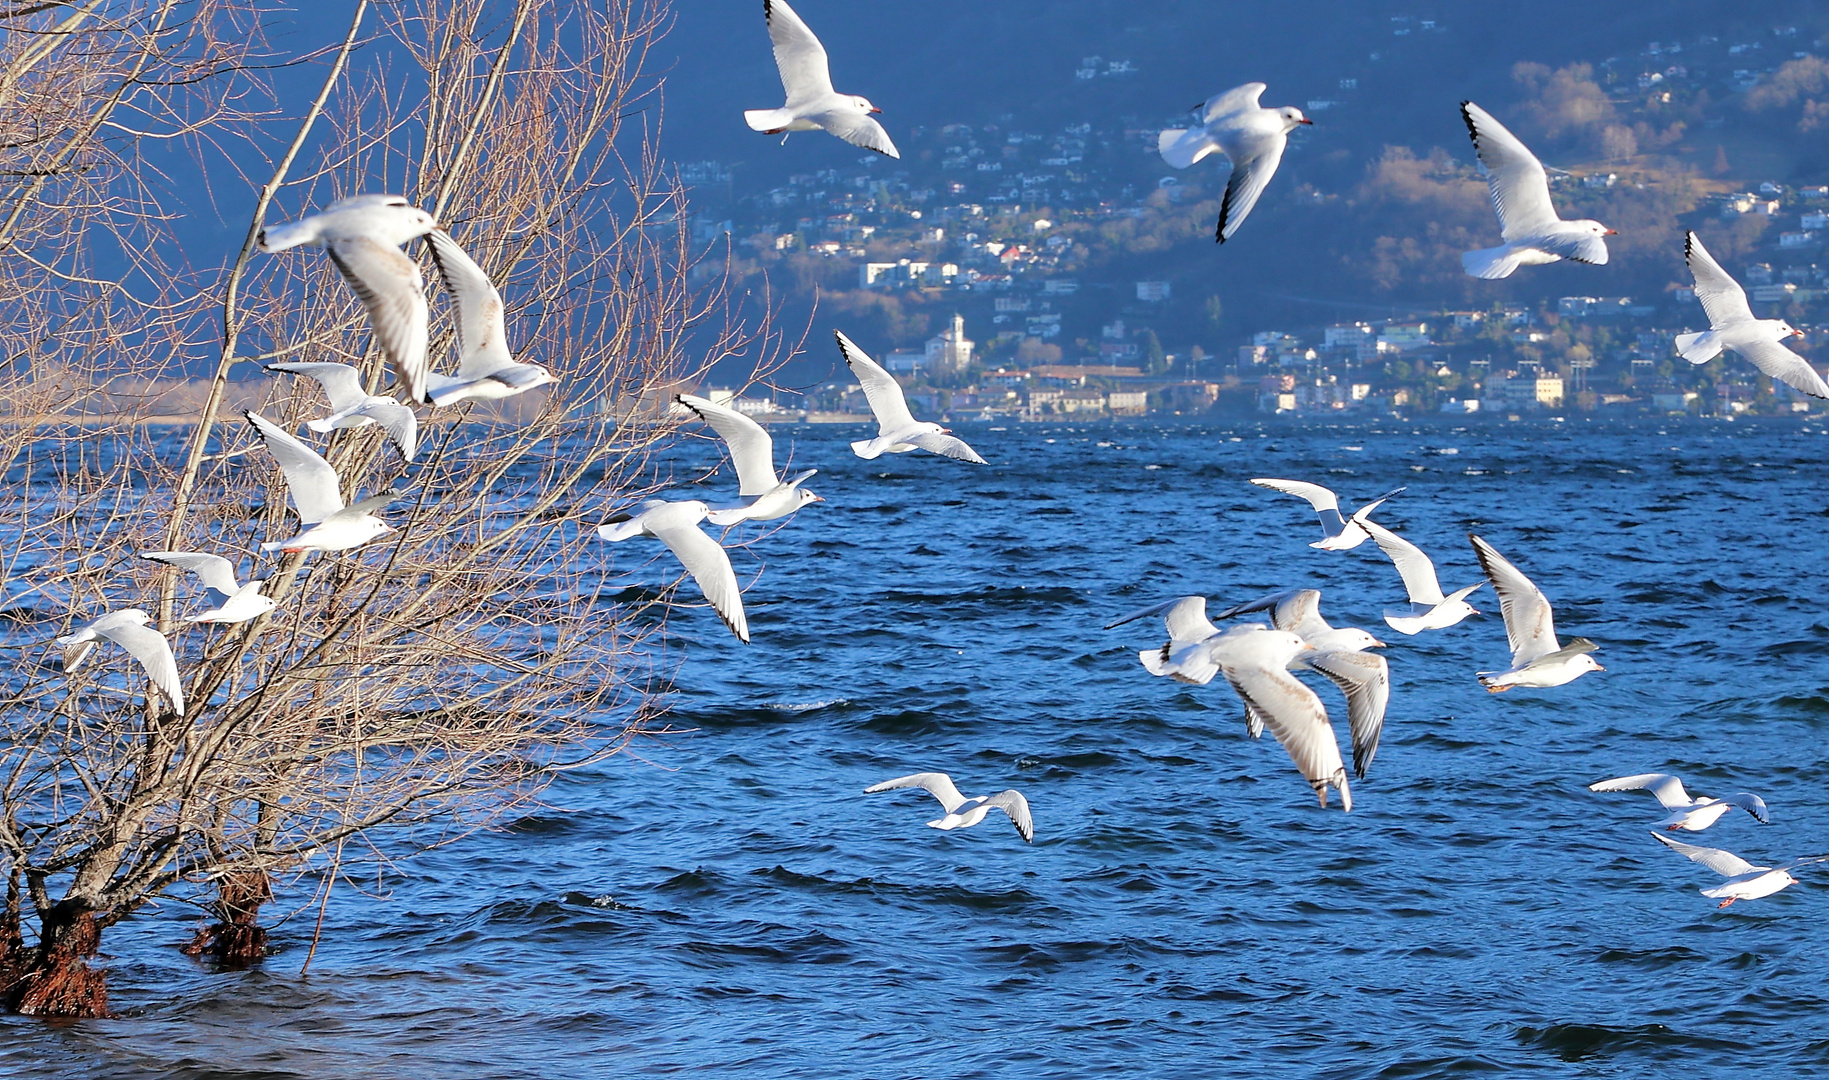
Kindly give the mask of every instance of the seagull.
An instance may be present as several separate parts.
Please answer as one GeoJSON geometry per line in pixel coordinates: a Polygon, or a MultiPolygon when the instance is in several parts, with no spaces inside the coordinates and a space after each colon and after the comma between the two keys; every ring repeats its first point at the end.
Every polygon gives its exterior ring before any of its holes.
{"type": "Polygon", "coordinates": [[[64,647],[63,666],[65,673],[74,673],[84,664],[99,638],[106,638],[120,645],[141,664],[151,683],[170,703],[174,711],[181,715],[185,709],[180,676],[168,641],[161,633],[149,626],[150,616],[143,610],[135,608],[105,614],[67,635],[54,639],[64,647]]]}
{"type": "Polygon", "coordinates": [[[405,496],[403,491],[393,491],[344,506],[338,475],[324,458],[291,435],[253,411],[243,413],[260,434],[285,475],[289,493],[304,530],[289,539],[262,543],[261,551],[301,552],[315,550],[335,551],[358,547],[393,530],[371,513],[405,496]]]}
{"type": "Polygon", "coordinates": [[[1469,539],[1487,577],[1498,597],[1512,655],[1512,667],[1504,672],[1478,672],[1479,683],[1494,694],[1518,686],[1538,688],[1565,685],[1589,671],[1605,670],[1589,654],[1599,647],[1587,638],[1573,638],[1567,647],[1561,645],[1555,633],[1552,608],[1543,593],[1529,579],[1481,537],[1469,533],[1469,539]]]}
{"type": "Polygon", "coordinates": [[[1321,485],[1303,481],[1268,478],[1253,478],[1249,483],[1299,497],[1309,502],[1318,515],[1324,532],[1324,539],[1308,544],[1314,548],[1333,551],[1348,550],[1357,547],[1370,536],[1361,524],[1372,511],[1388,499],[1406,489],[1402,487],[1388,492],[1360,508],[1348,519],[1340,514],[1336,493],[1321,485]]]}
{"type": "Polygon", "coordinates": [[[738,411],[695,395],[679,394],[675,400],[710,425],[725,442],[738,475],[740,495],[751,500],[747,503],[713,509],[707,517],[713,524],[724,526],[748,520],[764,521],[782,518],[811,503],[825,500],[800,485],[816,474],[818,470],[805,470],[789,481],[780,479],[773,464],[772,437],[759,423],[738,411]]]}
{"type": "Polygon", "coordinates": [[[654,499],[641,503],[634,512],[614,515],[597,530],[600,537],[608,542],[618,542],[638,536],[658,538],[675,554],[723,622],[742,642],[749,643],[750,637],[737,580],[727,552],[714,540],[697,527],[712,512],[707,504],[696,500],[673,502],[654,499]]]}
{"type": "Polygon", "coordinates": [[[961,794],[947,774],[936,772],[920,772],[879,783],[865,789],[866,794],[904,788],[922,788],[938,799],[946,812],[945,816],[926,823],[931,827],[946,831],[974,826],[981,822],[992,809],[1003,809],[1025,842],[1033,843],[1033,827],[1029,803],[1019,791],[1010,789],[988,796],[968,798],[961,794]]]}
{"type": "Polygon", "coordinates": [[[1738,900],[1758,899],[1779,892],[1798,881],[1788,872],[1797,867],[1829,861],[1829,855],[1798,858],[1774,867],[1756,866],[1725,850],[1688,844],[1654,832],[1654,838],[1691,860],[1705,866],[1728,879],[1720,885],[1698,891],[1706,897],[1722,899],[1717,908],[1726,908],[1738,900]]]}
{"type": "Polygon", "coordinates": [[[1381,549],[1394,563],[1405,585],[1411,607],[1409,612],[1386,610],[1383,616],[1388,625],[1404,634],[1413,635],[1423,630],[1450,627],[1479,612],[1466,602],[1466,597],[1481,586],[1483,581],[1444,597],[1432,561],[1415,545],[1370,520],[1363,520],[1362,525],[1381,549]]]}
{"type": "MultiPolygon", "coordinates": [[[[1239,624],[1222,631],[1206,617],[1207,597],[1198,595],[1172,599],[1137,610],[1106,624],[1105,629],[1112,629],[1140,618],[1163,615],[1170,640],[1162,646],[1140,651],[1138,655],[1139,661],[1150,674],[1193,685],[1207,685],[1219,672],[1219,667],[1206,643],[1220,636],[1266,629],[1265,624],[1239,624]]],[[[1253,718],[1248,718],[1254,737],[1262,731],[1253,718]]]]}
{"type": "Polygon", "coordinates": [[[306,421],[305,427],[322,434],[338,428],[355,428],[378,423],[406,462],[411,463],[416,451],[417,419],[412,409],[388,397],[368,394],[362,385],[357,369],[351,365],[327,362],[267,364],[267,370],[311,377],[319,383],[329,401],[331,416],[306,421]]]}
{"type": "Polygon", "coordinates": [[[213,623],[232,624],[244,622],[272,611],[276,605],[276,600],[261,594],[265,579],[253,579],[245,585],[238,583],[233,564],[223,557],[212,554],[180,551],[144,551],[139,556],[195,573],[205,586],[210,609],[184,619],[187,623],[213,623]]]}
{"type": "Polygon", "coordinates": [[[1745,792],[1735,793],[1720,799],[1701,797],[1690,798],[1679,778],[1668,774],[1655,773],[1633,775],[1600,781],[1587,786],[1589,790],[1599,792],[1634,790],[1650,790],[1666,810],[1672,811],[1668,816],[1656,823],[1667,831],[1700,831],[1711,826],[1730,809],[1737,807],[1746,811],[1762,824],[1770,823],[1766,806],[1760,796],[1745,792]]]}
{"type": "Polygon", "coordinates": [[[1528,148],[1498,121],[1470,100],[1461,102],[1461,112],[1488,183],[1491,202],[1499,220],[1504,243],[1499,247],[1466,252],[1461,256],[1465,273],[1480,279],[1508,278],[1519,266],[1545,264],[1565,259],[1602,266],[1609,260],[1605,237],[1617,232],[1595,220],[1562,221],[1554,208],[1544,167],[1528,148]]]}
{"type": "Polygon", "coordinates": [[[1334,628],[1319,614],[1320,591],[1313,589],[1293,589],[1229,608],[1214,617],[1219,620],[1261,611],[1270,611],[1273,628],[1297,634],[1311,647],[1291,661],[1291,670],[1315,670],[1333,682],[1346,698],[1353,746],[1355,776],[1363,780],[1378,748],[1390,694],[1389,666],[1386,657],[1366,650],[1385,647],[1385,643],[1361,628],[1334,628]]]}
{"type": "Polygon", "coordinates": [[[870,115],[883,112],[864,97],[836,93],[831,82],[828,56],[821,42],[784,0],[763,0],[763,9],[787,101],[781,109],[745,110],[744,117],[750,129],[768,134],[783,134],[783,143],[791,132],[825,130],[853,145],[899,159],[899,153],[884,128],[870,115]]]}
{"type": "Polygon", "coordinates": [[[1158,138],[1159,153],[1174,168],[1185,169],[1215,151],[1222,152],[1233,166],[1221,206],[1215,237],[1220,244],[1231,238],[1248,215],[1277,170],[1290,133],[1298,126],[1313,124],[1295,107],[1261,108],[1258,100],[1268,85],[1255,81],[1220,94],[1193,108],[1198,126],[1162,131],[1158,138]]]}
{"type": "Polygon", "coordinates": [[[845,361],[859,380],[879,426],[879,435],[876,439],[854,442],[850,445],[857,457],[873,460],[884,453],[905,453],[918,449],[977,464],[988,464],[969,445],[935,422],[916,422],[909,410],[901,387],[892,376],[841,332],[834,333],[845,361]]]}
{"type": "Polygon", "coordinates": [[[437,407],[448,407],[464,400],[492,400],[510,397],[558,381],[545,367],[515,361],[506,344],[504,324],[505,307],[498,291],[485,273],[443,229],[435,229],[426,234],[431,253],[445,287],[458,309],[457,330],[460,358],[456,377],[428,373],[428,402],[437,407]]]}
{"type": "Polygon", "coordinates": [[[323,212],[294,222],[263,229],[256,237],[262,251],[275,252],[298,246],[322,246],[365,306],[374,336],[391,362],[396,384],[412,402],[427,402],[427,368],[428,310],[423,279],[416,264],[400,250],[404,244],[439,227],[433,215],[410,205],[404,197],[392,195],[359,195],[333,203],[323,212]]]}
{"type": "Polygon", "coordinates": [[[1696,282],[1694,292],[1709,320],[1709,331],[1680,334],[1673,340],[1677,353],[1697,366],[1716,358],[1724,348],[1733,349],[1763,373],[1808,395],[1829,399],[1829,385],[1812,365],[1781,343],[1785,337],[1804,335],[1781,319],[1755,319],[1743,288],[1721,268],[1693,231],[1686,232],[1686,259],[1696,282]]]}

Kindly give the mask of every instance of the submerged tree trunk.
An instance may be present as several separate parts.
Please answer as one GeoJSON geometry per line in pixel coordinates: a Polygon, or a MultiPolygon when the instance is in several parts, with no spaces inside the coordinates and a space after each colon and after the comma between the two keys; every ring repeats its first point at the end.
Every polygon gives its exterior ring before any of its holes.
{"type": "Polygon", "coordinates": [[[8,877],[4,910],[0,912],[0,1002],[9,1001],[12,989],[27,968],[27,952],[23,940],[21,918],[21,898],[18,867],[14,866],[8,877]]]}
{"type": "Polygon", "coordinates": [[[22,1014],[72,1018],[109,1017],[103,972],[92,969],[86,961],[98,952],[101,928],[94,912],[66,899],[43,913],[39,946],[26,954],[24,963],[6,990],[5,1004],[8,1011],[22,1014]]]}
{"type": "Polygon", "coordinates": [[[181,950],[189,955],[207,955],[224,969],[240,969],[249,967],[265,957],[268,935],[257,921],[260,908],[272,898],[270,880],[265,870],[247,870],[224,875],[218,882],[218,900],[212,905],[219,921],[203,929],[181,950]]]}

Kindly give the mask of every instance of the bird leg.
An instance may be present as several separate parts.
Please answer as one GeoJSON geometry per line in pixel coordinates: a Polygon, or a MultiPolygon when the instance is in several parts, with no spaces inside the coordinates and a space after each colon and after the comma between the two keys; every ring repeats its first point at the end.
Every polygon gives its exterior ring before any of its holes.
{"type": "Polygon", "coordinates": [[[1489,693],[1499,693],[1511,689],[1510,683],[1503,685],[1491,685],[1487,686],[1489,693]]]}
{"type": "Polygon", "coordinates": [[[1729,897],[1722,900],[1717,909],[1724,909],[1731,905],[1735,902],[1736,897],[1729,897]]]}

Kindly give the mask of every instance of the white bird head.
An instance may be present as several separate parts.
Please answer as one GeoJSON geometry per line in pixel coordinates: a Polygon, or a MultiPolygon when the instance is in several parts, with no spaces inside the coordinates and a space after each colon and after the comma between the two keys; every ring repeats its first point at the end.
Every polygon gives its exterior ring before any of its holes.
{"type": "Polygon", "coordinates": [[[1782,336],[1797,336],[1801,337],[1805,336],[1804,332],[1793,327],[1789,323],[1781,319],[1776,321],[1782,336]]]}
{"type": "Polygon", "coordinates": [[[861,96],[853,95],[850,99],[854,105],[860,112],[872,114],[880,114],[883,110],[875,106],[867,99],[861,96]]]}
{"type": "Polygon", "coordinates": [[[396,530],[377,518],[370,516],[357,523],[359,531],[365,534],[361,542],[362,544],[396,530]]]}
{"type": "Polygon", "coordinates": [[[1588,219],[1569,223],[1579,229],[1597,236],[1608,236],[1617,235],[1617,230],[1612,229],[1597,221],[1588,219]]]}
{"type": "Polygon", "coordinates": [[[1605,671],[1604,667],[1597,662],[1589,654],[1583,653],[1577,656],[1573,665],[1582,671],[1605,671]]]}
{"type": "Polygon", "coordinates": [[[796,493],[796,509],[812,503],[825,501],[822,497],[805,488],[797,488],[796,493]]]}
{"type": "Polygon", "coordinates": [[[1363,651],[1367,649],[1385,647],[1385,643],[1379,640],[1369,632],[1356,628],[1344,628],[1341,632],[1343,641],[1354,651],[1363,651]]]}
{"type": "Polygon", "coordinates": [[[1286,106],[1275,110],[1284,122],[1286,132],[1291,131],[1296,127],[1302,125],[1312,125],[1312,121],[1305,117],[1300,109],[1292,106],[1286,106]]]}

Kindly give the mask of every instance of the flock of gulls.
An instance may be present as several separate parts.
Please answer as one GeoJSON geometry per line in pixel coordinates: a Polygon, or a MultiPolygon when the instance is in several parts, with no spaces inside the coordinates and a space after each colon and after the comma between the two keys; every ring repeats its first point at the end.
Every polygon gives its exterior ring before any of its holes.
{"type": "MultiPolygon", "coordinates": [[[[359,195],[258,235],[262,251],[321,247],[359,298],[393,375],[393,396],[369,392],[356,368],[337,363],[278,363],[267,370],[316,380],[328,401],[328,415],[305,422],[311,433],[377,424],[407,464],[416,455],[417,407],[447,408],[469,400],[503,399],[556,381],[546,368],[516,360],[507,345],[503,302],[492,281],[430,214],[398,196],[359,195]],[[429,308],[423,277],[403,246],[422,237],[456,313],[458,359],[454,375],[439,374],[429,364],[429,308]]],[[[1377,752],[1392,687],[1383,642],[1364,628],[1334,627],[1321,616],[1319,590],[1292,588],[1208,616],[1206,596],[1175,597],[1115,619],[1106,629],[1161,616],[1169,639],[1137,654],[1148,674],[1202,686],[1221,676],[1241,701],[1249,735],[1270,731],[1326,808],[1330,787],[1350,812],[1349,778],[1326,707],[1296,672],[1320,674],[1345,698],[1355,776],[1364,780],[1377,752]],[[1214,625],[1251,613],[1268,621],[1214,625]]],[[[1301,479],[1257,478],[1250,483],[1308,501],[1323,529],[1313,548],[1342,553],[1371,540],[1393,562],[1408,602],[1383,614],[1388,628],[1406,635],[1445,630],[1478,613],[1467,597],[1488,583],[1498,595],[1511,653],[1509,667],[1476,675],[1488,692],[1559,687],[1601,667],[1587,638],[1560,643],[1547,597],[1525,574],[1480,536],[1468,536],[1486,579],[1446,594],[1431,559],[1414,544],[1370,519],[1401,487],[1344,516],[1334,491],[1301,479]]],[[[673,406],[707,423],[727,448],[738,482],[737,500],[724,503],[653,498],[612,516],[597,531],[604,541],[656,538],[672,552],[732,634],[751,640],[739,584],[724,546],[701,527],[779,520],[822,498],[804,485],[817,470],[786,477],[777,470],[770,433],[737,409],[682,393],[673,406]]],[[[1595,220],[1563,221],[1555,210],[1543,167],[1523,143],[1472,101],[1460,105],[1501,226],[1502,245],[1462,256],[1468,274],[1490,279],[1561,259],[1604,265],[1610,230],[1595,220]]],[[[1195,108],[1195,124],[1160,133],[1159,152],[1171,166],[1184,169],[1217,152],[1232,165],[1216,233],[1221,243],[1233,236],[1272,180],[1292,129],[1311,122],[1297,109],[1259,107],[1265,83],[1247,83],[1195,108]]],[[[764,14],[787,99],[781,108],[745,112],[750,128],[774,135],[821,129],[860,147],[899,157],[869,100],[833,90],[824,46],[785,1],[763,0],[764,14]]],[[[376,513],[407,494],[395,489],[346,504],[334,467],[306,443],[253,411],[245,419],[278,464],[300,523],[297,534],[259,545],[268,554],[355,549],[393,531],[376,513]]],[[[1685,251],[1710,328],[1675,339],[1680,356],[1701,364],[1731,349],[1771,376],[1814,396],[1829,397],[1829,384],[1781,341],[1797,332],[1781,320],[1755,319],[1743,291],[1689,232],[1685,251]]],[[[898,381],[841,332],[834,332],[840,355],[861,386],[878,426],[877,436],[850,444],[862,459],[919,450],[968,463],[986,463],[967,443],[938,424],[915,420],[898,381]]],[[[135,608],[109,612],[59,639],[68,673],[80,669],[102,638],[120,645],[145,670],[150,685],[181,715],[184,683],[168,640],[135,608]]],[[[187,624],[245,622],[275,609],[259,578],[242,584],[230,559],[206,552],[147,551],[142,556],[195,574],[205,587],[206,609],[183,618],[187,624]]],[[[946,811],[928,824],[943,831],[977,825],[994,809],[1005,813],[1025,841],[1034,840],[1030,805],[1015,789],[968,799],[943,772],[919,772],[871,786],[866,793],[921,787],[946,811]]],[[[1593,791],[1650,790],[1669,814],[1655,825],[1665,831],[1701,831],[1735,807],[1766,823],[1766,804],[1752,793],[1692,799],[1673,775],[1645,774],[1597,782],[1593,791]]],[[[1789,871],[1829,855],[1758,867],[1722,850],[1685,844],[1654,830],[1656,839],[1728,879],[1703,893],[1729,903],[1769,895],[1795,882],[1789,871]]]]}

